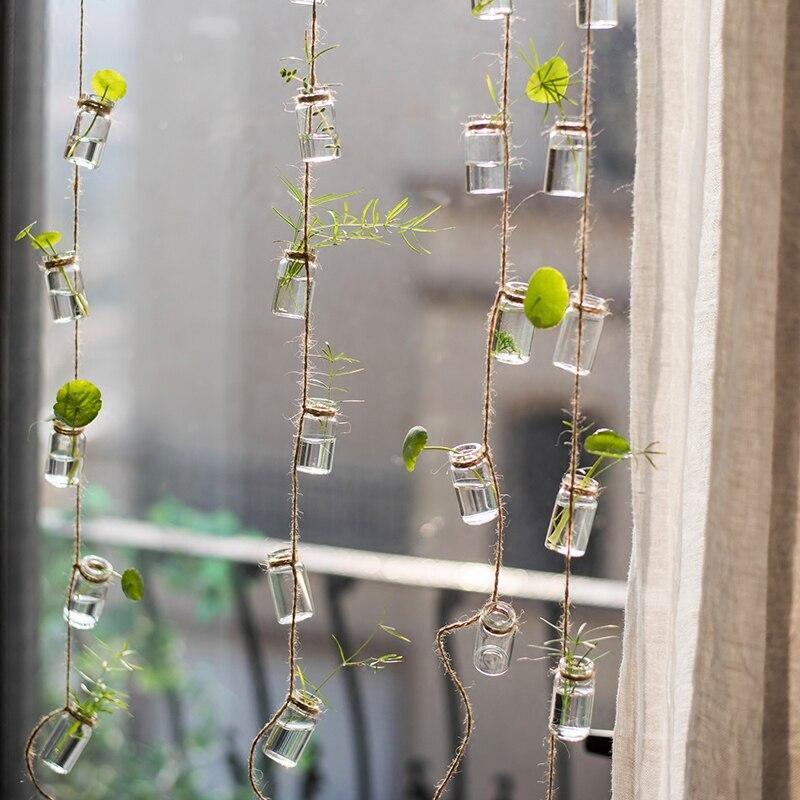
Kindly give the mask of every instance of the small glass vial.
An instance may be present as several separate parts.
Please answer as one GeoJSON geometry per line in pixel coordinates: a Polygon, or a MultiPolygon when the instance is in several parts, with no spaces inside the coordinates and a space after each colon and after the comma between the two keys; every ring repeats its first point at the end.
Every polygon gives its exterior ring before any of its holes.
{"type": "Polygon", "coordinates": [[[573,486],[571,472],[567,472],[562,479],[551,518],[545,543],[547,548],[565,555],[569,554],[573,558],[583,556],[587,548],[598,504],[600,485],[595,479],[586,477],[585,469],[579,469],[576,473],[573,492],[572,529],[571,537],[568,538],[569,528],[570,487],[573,486]]]}
{"type": "Polygon", "coordinates": [[[481,525],[494,520],[498,515],[498,503],[488,462],[483,447],[476,443],[468,443],[457,446],[449,454],[451,474],[463,522],[469,525],[481,525]]]}
{"type": "Polygon", "coordinates": [[[586,739],[590,731],[595,688],[595,670],[593,660],[584,657],[575,659],[569,664],[566,659],[562,658],[555,673],[550,716],[549,731],[561,741],[574,742],[586,739]]]}
{"type": "Polygon", "coordinates": [[[75,251],[70,251],[56,257],[46,258],[40,263],[40,268],[43,272],[51,311],[52,320],[57,323],[68,323],[88,316],[89,311],[80,265],[75,251]]]}
{"type": "Polygon", "coordinates": [[[290,548],[283,548],[269,554],[267,561],[267,568],[271,593],[278,623],[284,625],[291,624],[294,592],[294,575],[296,574],[298,595],[297,602],[296,621],[300,622],[311,617],[314,612],[313,602],[310,587],[304,565],[298,559],[292,567],[292,556],[290,548]]]}
{"type": "Polygon", "coordinates": [[[262,752],[268,757],[283,766],[291,768],[296,766],[316,727],[320,716],[324,711],[323,703],[319,698],[309,692],[295,690],[290,697],[288,704],[273,723],[267,728],[262,737],[262,752]]]}
{"type": "Polygon", "coordinates": [[[605,318],[610,313],[607,302],[603,299],[592,295],[585,294],[582,303],[577,292],[572,292],[570,302],[560,326],[552,363],[558,367],[574,374],[578,373],[582,376],[590,374],[597,354],[605,318]],[[578,364],[578,351],[579,329],[581,342],[580,353],[580,364],[578,364]],[[582,309],[582,321],[578,318],[582,309]]]}
{"type": "Polygon", "coordinates": [[[55,726],[39,756],[42,763],[58,774],[65,775],[72,770],[89,741],[92,735],[96,717],[89,718],[85,717],[76,710],[71,708],[63,710],[56,718],[55,726]]]}
{"type": "Polygon", "coordinates": [[[491,115],[473,115],[468,118],[464,132],[467,194],[502,194],[505,190],[505,144],[504,125],[502,119],[491,115]]]}
{"type": "Polygon", "coordinates": [[[53,426],[49,441],[49,448],[44,475],[46,481],[58,488],[65,488],[79,485],[82,473],[86,444],[85,435],[81,429],[74,429],[56,422],[53,426]]]}
{"type": "Polygon", "coordinates": [[[585,183],[587,163],[587,132],[580,119],[566,118],[557,122],[549,131],[548,154],[545,172],[544,191],[550,195],[573,197],[583,197],[585,190],[585,183]]]}
{"type": "Polygon", "coordinates": [[[591,22],[589,20],[588,0],[576,0],[576,20],[579,28],[586,29],[591,23],[591,29],[611,29],[618,26],[618,0],[591,0],[591,22]]]}
{"type": "Polygon", "coordinates": [[[524,303],[527,287],[524,282],[511,281],[502,288],[498,314],[496,320],[493,339],[492,352],[493,357],[502,363],[513,365],[524,365],[530,360],[534,333],[534,328],[525,314],[524,303]]]}
{"type": "Polygon", "coordinates": [[[69,599],[63,610],[63,618],[73,629],[86,630],[94,628],[102,614],[113,573],[113,567],[107,560],[95,555],[90,555],[82,558],[73,578],[69,599]]]}
{"type": "Polygon", "coordinates": [[[306,474],[327,475],[332,471],[336,440],[338,405],[335,401],[322,398],[312,398],[308,400],[306,410],[303,415],[300,437],[300,448],[297,466],[298,471],[306,474]]]}
{"type": "Polygon", "coordinates": [[[476,669],[483,674],[489,676],[503,675],[508,671],[518,624],[517,616],[512,606],[502,601],[486,604],[482,611],[476,636],[473,661],[476,669]]]}
{"type": "Polygon", "coordinates": [[[325,162],[339,158],[341,154],[341,145],[335,125],[335,100],[333,92],[326,86],[316,86],[302,91],[295,98],[295,110],[297,118],[301,156],[304,162],[311,163],[325,162]]]}
{"type": "Polygon", "coordinates": [[[501,19],[513,13],[513,4],[512,0],[471,0],[472,11],[472,15],[478,19],[483,20],[496,20],[501,19]]]}
{"type": "Polygon", "coordinates": [[[310,281],[309,302],[313,296],[314,286],[314,276],[317,266],[316,255],[312,252],[306,254],[300,251],[285,251],[279,263],[272,309],[273,313],[278,316],[295,319],[303,319],[306,313],[307,289],[307,282],[310,281]],[[308,261],[308,269],[305,268],[308,261]]]}
{"type": "Polygon", "coordinates": [[[66,160],[78,166],[93,170],[99,166],[106,143],[111,123],[111,112],[115,103],[93,94],[91,95],[82,95],[78,102],[78,110],[73,129],[68,138],[64,154],[66,160]]]}

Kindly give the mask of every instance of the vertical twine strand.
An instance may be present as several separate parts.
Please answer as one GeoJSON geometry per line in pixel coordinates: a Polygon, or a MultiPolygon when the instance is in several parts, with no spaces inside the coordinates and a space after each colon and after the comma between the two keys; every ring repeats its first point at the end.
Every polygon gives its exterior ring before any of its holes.
{"type": "MultiPolygon", "coordinates": [[[[295,688],[297,657],[299,642],[297,631],[297,614],[299,602],[299,585],[297,569],[297,560],[300,534],[299,523],[299,500],[300,494],[298,469],[303,422],[308,406],[308,397],[311,373],[310,360],[312,329],[310,316],[312,281],[310,266],[310,249],[309,245],[311,216],[310,201],[312,186],[311,165],[307,162],[303,164],[303,248],[306,279],[304,321],[301,348],[301,390],[300,407],[295,428],[291,468],[290,537],[293,586],[291,622],[288,638],[288,691],[283,703],[269,720],[258,731],[251,744],[248,757],[248,775],[251,787],[260,800],[270,800],[258,783],[255,761],[258,744],[267,729],[274,724],[288,706],[295,688]]],[[[309,82],[313,87],[316,82],[316,55],[318,35],[317,12],[317,0],[312,1],[309,47],[310,57],[309,82]]]]}
{"type": "MultiPolygon", "coordinates": [[[[503,556],[505,524],[505,511],[501,493],[500,480],[495,466],[490,444],[490,431],[492,411],[493,345],[494,332],[499,314],[503,288],[507,280],[510,227],[510,142],[508,109],[511,36],[511,14],[504,17],[502,68],[501,116],[503,125],[504,169],[504,190],[502,198],[500,229],[499,285],[488,318],[488,328],[486,345],[483,402],[483,424],[482,443],[490,473],[494,492],[498,503],[498,514],[494,550],[494,579],[490,602],[495,603],[499,597],[499,585],[503,556]]],[[[442,779],[437,785],[432,800],[440,800],[461,765],[474,729],[474,713],[466,688],[454,668],[446,649],[446,639],[455,631],[470,627],[480,620],[479,610],[468,617],[444,626],[437,632],[436,641],[437,654],[446,673],[460,697],[465,709],[465,722],[462,737],[442,779]]]]}
{"type": "MultiPolygon", "coordinates": [[[[591,160],[592,149],[591,100],[591,85],[593,61],[592,46],[592,0],[586,0],[586,16],[587,24],[583,48],[583,80],[581,106],[581,124],[586,136],[586,165],[584,173],[584,188],[578,234],[578,296],[579,300],[577,327],[576,365],[571,402],[570,483],[567,529],[567,543],[564,561],[564,593],[562,602],[561,639],[562,655],[566,656],[569,643],[570,626],[571,552],[575,498],[575,486],[579,460],[581,405],[581,378],[579,368],[582,356],[584,316],[583,305],[588,279],[588,260],[590,216],[591,160]]],[[[556,765],[555,736],[551,733],[549,737],[547,763],[547,800],[554,800],[556,793],[555,781],[556,765]]]]}

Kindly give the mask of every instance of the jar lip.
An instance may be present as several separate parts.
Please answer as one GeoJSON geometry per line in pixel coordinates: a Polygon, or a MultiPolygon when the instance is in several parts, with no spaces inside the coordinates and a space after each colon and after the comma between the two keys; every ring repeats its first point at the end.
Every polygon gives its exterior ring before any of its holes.
{"type": "Polygon", "coordinates": [[[504,601],[495,601],[486,604],[482,610],[480,615],[481,623],[484,629],[491,633],[499,635],[504,635],[516,631],[518,623],[518,618],[516,613],[511,605],[504,601]]]}
{"type": "Polygon", "coordinates": [[[91,582],[98,583],[104,583],[108,581],[113,574],[113,566],[109,561],[99,556],[92,555],[82,557],[78,565],[78,571],[82,577],[91,582]]]}
{"type": "Polygon", "coordinates": [[[586,127],[581,117],[571,116],[556,120],[550,131],[560,131],[574,133],[586,133],[586,127]]]}
{"type": "Polygon", "coordinates": [[[508,119],[505,124],[499,112],[495,114],[480,114],[468,116],[465,126],[468,131],[478,131],[482,130],[501,131],[507,127],[511,128],[511,123],[508,119]]]}
{"type": "Polygon", "coordinates": [[[576,472],[576,485],[573,486],[571,470],[566,471],[562,478],[561,485],[566,491],[573,489],[574,494],[587,497],[595,497],[599,496],[601,489],[599,482],[593,478],[586,478],[586,468],[579,468],[576,472]]]}
{"type": "Polygon", "coordinates": [[[72,704],[66,707],[65,712],[71,716],[77,721],[90,727],[94,727],[97,723],[98,717],[96,713],[89,716],[82,713],[77,707],[72,704]]]}
{"type": "Polygon", "coordinates": [[[53,420],[53,430],[60,435],[71,436],[77,437],[83,435],[84,428],[80,427],[72,427],[58,420],[53,420]]]}
{"type": "Polygon", "coordinates": [[[579,292],[573,291],[570,295],[570,306],[574,309],[582,309],[585,314],[605,317],[611,313],[608,304],[607,300],[601,297],[589,294],[585,294],[581,303],[579,292]]]}
{"type": "Polygon", "coordinates": [[[452,466],[462,468],[475,466],[481,462],[485,457],[485,451],[483,445],[479,443],[464,443],[453,448],[449,454],[449,459],[452,466]]]}
{"type": "Polygon", "coordinates": [[[329,85],[318,85],[300,91],[295,97],[296,104],[303,104],[307,105],[317,102],[330,101],[334,99],[334,93],[329,85]]]}
{"type": "Polygon", "coordinates": [[[78,101],[78,105],[82,107],[85,106],[101,111],[111,111],[115,105],[113,101],[106,99],[99,95],[93,94],[82,94],[78,101]]]}
{"type": "Polygon", "coordinates": [[[319,417],[336,417],[339,410],[339,405],[336,401],[325,398],[309,398],[306,404],[305,413],[319,417]]]}
{"type": "Polygon", "coordinates": [[[558,672],[562,677],[571,681],[578,682],[588,681],[595,677],[595,665],[593,661],[585,655],[576,659],[570,665],[564,657],[560,658],[558,666],[558,672]]]}
{"type": "Polygon", "coordinates": [[[46,269],[61,268],[73,263],[77,263],[77,254],[75,250],[71,250],[54,256],[44,256],[41,265],[42,269],[46,269]]]}
{"type": "MultiPolygon", "coordinates": [[[[271,568],[288,565],[291,566],[293,562],[292,557],[292,551],[291,547],[282,547],[269,553],[267,557],[267,567],[271,568]]],[[[295,562],[297,566],[301,566],[299,559],[295,562]]]]}
{"type": "Polygon", "coordinates": [[[311,692],[304,690],[294,689],[291,694],[289,703],[299,710],[311,716],[317,716],[325,711],[324,704],[320,698],[311,692]]]}
{"type": "Polygon", "coordinates": [[[519,303],[523,303],[527,292],[528,284],[523,281],[513,280],[508,282],[501,288],[501,294],[508,300],[519,303]]]}
{"type": "Polygon", "coordinates": [[[306,253],[305,251],[289,250],[288,249],[284,251],[284,258],[294,261],[308,262],[309,266],[316,266],[316,251],[310,250],[306,253]]]}

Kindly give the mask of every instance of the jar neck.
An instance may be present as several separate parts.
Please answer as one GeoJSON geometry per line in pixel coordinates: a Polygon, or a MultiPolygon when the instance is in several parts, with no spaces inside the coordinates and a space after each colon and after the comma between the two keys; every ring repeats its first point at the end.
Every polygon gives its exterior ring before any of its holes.
{"type": "Polygon", "coordinates": [[[309,717],[316,718],[323,712],[324,708],[322,701],[315,695],[309,692],[294,689],[289,701],[292,707],[309,717]]]}
{"type": "Polygon", "coordinates": [[[41,264],[43,269],[47,270],[54,269],[62,269],[77,263],[77,254],[73,251],[69,251],[55,256],[45,256],[41,264]]]}
{"type": "Polygon", "coordinates": [[[267,565],[268,569],[276,568],[286,566],[293,566],[292,552],[291,548],[283,548],[269,554],[267,558],[267,565]]]}
{"type": "Polygon", "coordinates": [[[481,613],[481,623],[483,628],[488,632],[497,635],[507,635],[516,631],[517,625],[517,617],[516,613],[511,605],[503,601],[496,601],[485,606],[481,613]]]}
{"type": "Polygon", "coordinates": [[[598,481],[593,478],[587,478],[585,469],[576,470],[574,482],[570,471],[564,474],[561,484],[562,490],[568,492],[572,491],[575,494],[584,497],[595,498],[599,496],[600,490],[600,485],[598,481]]]}
{"type": "Polygon", "coordinates": [[[305,413],[312,416],[322,418],[328,418],[332,419],[336,417],[338,413],[338,405],[335,401],[322,398],[310,398],[306,405],[305,413]]]}
{"type": "Polygon", "coordinates": [[[573,292],[570,297],[570,308],[575,314],[582,310],[584,314],[597,317],[605,317],[610,313],[606,300],[596,296],[588,294],[584,294],[582,301],[578,292],[573,292]]]}
{"type": "Polygon", "coordinates": [[[104,115],[110,114],[114,106],[114,102],[95,94],[81,96],[78,102],[78,106],[82,108],[87,108],[104,115]]]}
{"type": "Polygon", "coordinates": [[[595,674],[595,666],[593,661],[586,657],[577,658],[570,660],[563,657],[559,660],[558,671],[561,677],[572,682],[586,682],[592,680],[595,674]]]}
{"type": "Polygon", "coordinates": [[[318,103],[330,103],[333,99],[333,92],[326,86],[315,86],[301,92],[295,96],[296,104],[300,106],[309,106],[318,103]]]}
{"type": "Polygon", "coordinates": [[[460,468],[467,468],[476,466],[485,459],[485,451],[482,445],[477,443],[469,443],[455,447],[449,454],[450,463],[453,467],[460,468]]]}
{"type": "Polygon", "coordinates": [[[85,428],[73,428],[59,421],[53,421],[53,429],[57,434],[66,436],[77,437],[82,436],[85,428]]]}
{"type": "Polygon", "coordinates": [[[113,568],[110,562],[98,556],[91,555],[82,558],[77,567],[79,574],[86,580],[92,583],[102,584],[108,582],[113,574],[113,568]]]}

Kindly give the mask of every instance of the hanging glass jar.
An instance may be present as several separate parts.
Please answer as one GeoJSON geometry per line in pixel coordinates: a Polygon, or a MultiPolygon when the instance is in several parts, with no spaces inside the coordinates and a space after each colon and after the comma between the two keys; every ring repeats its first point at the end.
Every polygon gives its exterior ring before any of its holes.
{"type": "Polygon", "coordinates": [[[309,302],[313,298],[314,286],[314,276],[317,266],[316,256],[313,252],[305,253],[301,251],[285,251],[279,263],[272,309],[273,313],[278,316],[295,319],[304,319],[306,312],[307,291],[306,293],[307,282],[310,281],[308,297],[309,302]]]}
{"type": "Polygon", "coordinates": [[[267,561],[267,568],[271,593],[278,623],[284,625],[291,624],[293,604],[295,574],[297,582],[297,606],[295,618],[297,622],[310,618],[314,612],[312,596],[305,568],[302,562],[297,560],[292,568],[292,552],[290,548],[282,548],[269,554],[267,561]]]}
{"type": "Polygon", "coordinates": [[[500,676],[508,671],[518,624],[517,616],[512,606],[504,601],[489,602],[481,612],[479,624],[476,633],[473,662],[477,670],[486,676],[500,676]]]}
{"type": "Polygon", "coordinates": [[[512,0],[471,0],[472,15],[481,20],[496,20],[501,19],[513,13],[513,4],[512,0]]]}
{"type": "Polygon", "coordinates": [[[577,118],[565,118],[556,122],[549,132],[548,153],[545,174],[544,191],[549,194],[558,196],[579,197],[584,196],[587,164],[587,133],[582,121],[577,118]]]}
{"type": "Polygon", "coordinates": [[[468,118],[464,131],[466,174],[466,191],[471,194],[502,194],[505,190],[505,157],[504,124],[499,115],[473,115],[468,118]]]}
{"type": "Polygon", "coordinates": [[[303,416],[300,434],[300,448],[297,466],[299,472],[317,475],[328,475],[332,470],[336,440],[338,405],[335,401],[322,398],[309,398],[303,416]]]}
{"type": "Polygon", "coordinates": [[[315,86],[301,91],[295,98],[295,109],[297,120],[301,155],[303,162],[316,163],[338,159],[341,154],[341,145],[335,125],[335,96],[328,86],[315,86]]]}
{"type": "Polygon", "coordinates": [[[68,138],[64,154],[65,159],[80,167],[95,169],[99,166],[106,143],[111,123],[111,113],[114,103],[97,95],[82,95],[78,102],[78,109],[73,129],[68,138]]]}
{"type": "Polygon", "coordinates": [[[55,719],[55,725],[39,756],[42,763],[58,774],[65,775],[71,771],[91,738],[96,720],[96,716],[86,717],[76,709],[70,708],[62,711],[55,719]]]}
{"type": "Polygon", "coordinates": [[[290,768],[296,766],[316,727],[324,708],[322,701],[310,692],[294,690],[291,695],[286,706],[274,722],[264,732],[261,746],[264,754],[281,765],[290,768]]]}
{"type": "Polygon", "coordinates": [[[53,422],[53,430],[49,439],[49,446],[44,475],[46,481],[58,488],[63,488],[79,485],[82,473],[86,444],[85,435],[82,429],[68,427],[58,422],[53,422]]]}
{"type": "Polygon", "coordinates": [[[570,470],[563,476],[554,506],[545,543],[547,548],[565,555],[569,552],[570,557],[581,557],[587,548],[598,504],[598,500],[601,489],[599,484],[595,479],[587,477],[584,468],[576,471],[574,485],[570,470]],[[570,494],[570,487],[573,487],[572,533],[569,538],[570,494]]]}
{"type": "Polygon", "coordinates": [[[597,353],[605,319],[610,313],[606,300],[592,295],[585,294],[582,303],[577,292],[572,292],[570,298],[570,302],[560,326],[553,358],[553,365],[574,374],[579,373],[582,377],[591,373],[597,353]],[[580,364],[578,364],[578,350],[579,330],[581,343],[580,354],[580,364]],[[581,321],[579,312],[583,312],[581,321]]]}
{"type": "Polygon", "coordinates": [[[74,321],[88,316],[89,310],[80,266],[77,255],[73,250],[57,256],[45,258],[39,265],[44,275],[51,313],[53,321],[57,323],[65,323],[74,321]]]}
{"type": "Polygon", "coordinates": [[[86,630],[94,628],[102,613],[113,574],[113,566],[105,559],[95,555],[88,555],[81,559],[79,566],[75,569],[69,598],[63,609],[63,618],[72,628],[86,630]]]}
{"type": "Polygon", "coordinates": [[[467,525],[480,525],[494,520],[498,515],[498,502],[487,458],[483,446],[474,442],[456,446],[449,454],[451,475],[457,498],[462,519],[467,525]]]}
{"type": "Polygon", "coordinates": [[[570,659],[561,658],[554,677],[549,729],[552,734],[562,741],[572,742],[584,740],[590,731],[595,690],[595,669],[593,661],[587,657],[570,659]]]}
{"type": "Polygon", "coordinates": [[[501,291],[500,303],[494,329],[492,351],[493,357],[502,363],[514,365],[526,364],[530,360],[534,333],[534,328],[525,313],[524,306],[527,285],[520,281],[513,281],[506,284],[501,291]]]}
{"type": "MultiPolygon", "coordinates": [[[[618,24],[618,0],[591,0],[591,29],[608,29],[615,28],[618,24]]],[[[589,15],[588,0],[576,0],[576,16],[578,28],[586,29],[589,23],[588,17],[589,15]]]]}

